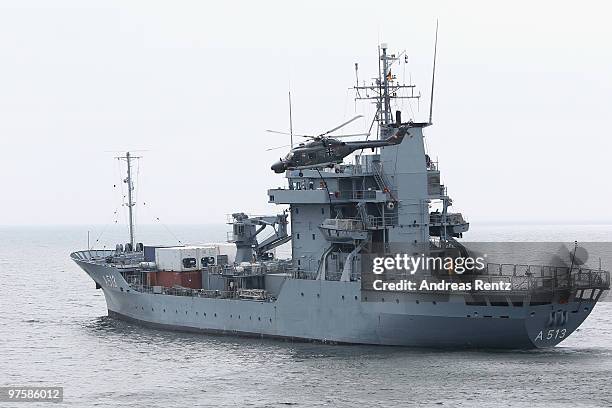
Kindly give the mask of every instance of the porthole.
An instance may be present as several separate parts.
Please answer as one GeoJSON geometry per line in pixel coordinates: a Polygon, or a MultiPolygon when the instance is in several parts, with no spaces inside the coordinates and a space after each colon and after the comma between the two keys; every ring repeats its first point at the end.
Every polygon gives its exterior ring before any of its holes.
{"type": "Polygon", "coordinates": [[[151,308],[152,312],[154,311],[154,308],[151,308]]]}
{"type": "Polygon", "coordinates": [[[385,302],[385,299],[383,298],[380,299],[382,300],[380,301],[385,302]]]}
{"type": "Polygon", "coordinates": [[[217,317],[217,315],[218,314],[214,313],[214,317],[217,317]]]}
{"type": "Polygon", "coordinates": [[[432,304],[435,305],[438,303],[436,301],[432,301],[432,304]]]}
{"type": "Polygon", "coordinates": [[[399,304],[399,299],[396,299],[396,303],[399,304]]]}
{"type": "Polygon", "coordinates": [[[166,309],[163,309],[164,314],[166,311],[166,309]]]}
{"type": "Polygon", "coordinates": [[[261,317],[258,317],[258,320],[261,321],[261,317]]]}
{"type": "Polygon", "coordinates": [[[301,294],[302,298],[304,295],[303,291],[301,294]]]}
{"type": "Polygon", "coordinates": [[[353,298],[356,300],[358,300],[358,297],[356,296],[353,298]]]}
{"type": "Polygon", "coordinates": [[[271,318],[269,319],[270,323],[272,323],[272,319],[271,318]]]}
{"type": "Polygon", "coordinates": [[[416,300],[416,304],[419,304],[421,302],[418,300],[416,300]]]}
{"type": "Polygon", "coordinates": [[[345,300],[345,296],[343,294],[341,298],[343,299],[341,300],[345,300]]]}
{"type": "Polygon", "coordinates": [[[321,295],[317,293],[317,298],[321,297],[319,296],[321,295]]]}

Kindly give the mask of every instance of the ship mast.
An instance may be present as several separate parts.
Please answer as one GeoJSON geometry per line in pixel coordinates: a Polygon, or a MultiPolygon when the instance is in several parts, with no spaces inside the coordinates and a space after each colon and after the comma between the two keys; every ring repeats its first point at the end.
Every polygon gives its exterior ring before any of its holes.
{"type": "Polygon", "coordinates": [[[129,223],[129,233],[130,239],[129,241],[132,252],[134,249],[134,225],[133,208],[135,204],[133,200],[133,194],[134,186],[132,177],[131,164],[132,160],[141,158],[130,155],[129,151],[123,156],[117,157],[118,160],[126,160],[127,166],[127,177],[122,181],[128,185],[128,200],[127,207],[128,205],[129,223]]]}
{"type": "Polygon", "coordinates": [[[382,54],[380,57],[382,64],[383,71],[382,72],[382,88],[383,92],[382,97],[384,103],[384,107],[383,114],[384,124],[389,124],[391,120],[390,96],[389,93],[389,83],[392,79],[392,75],[390,70],[389,61],[390,58],[387,54],[387,45],[382,43],[381,48],[382,54]]]}
{"type": "Polygon", "coordinates": [[[360,86],[358,75],[358,64],[355,64],[356,76],[356,85],[352,88],[356,93],[355,100],[372,100],[377,109],[375,119],[379,124],[379,138],[382,137],[380,130],[386,126],[392,125],[394,121],[392,112],[391,103],[391,99],[420,99],[420,94],[414,95],[415,84],[398,83],[396,75],[392,74],[392,65],[403,58],[405,63],[407,63],[407,56],[404,50],[398,55],[388,53],[388,47],[386,43],[382,43],[379,47],[379,75],[368,84],[364,81],[360,86]],[[409,90],[409,92],[401,93],[402,90],[409,90]]]}

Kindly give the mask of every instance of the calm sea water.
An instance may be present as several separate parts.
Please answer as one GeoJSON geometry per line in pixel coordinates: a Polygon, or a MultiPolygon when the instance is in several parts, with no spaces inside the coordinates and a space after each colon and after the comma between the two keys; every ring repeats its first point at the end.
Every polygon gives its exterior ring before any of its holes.
{"type": "MultiPolygon", "coordinates": [[[[0,280],[3,289],[0,297],[0,386],[17,385],[64,386],[64,405],[78,407],[145,407],[232,406],[263,407],[294,406],[298,407],[343,406],[383,407],[398,406],[497,407],[612,406],[612,303],[601,302],[580,329],[555,349],[530,351],[444,351],[388,347],[336,346],[177,333],[147,329],[108,318],[104,298],[91,281],[69,258],[70,251],[87,248],[87,229],[93,243],[99,237],[102,227],[0,227],[0,280]]],[[[471,240],[612,241],[612,226],[474,226],[470,236],[471,240]]],[[[139,231],[148,243],[205,242],[225,240],[225,225],[185,227],[146,227],[139,231]]],[[[97,247],[114,247],[114,242],[125,239],[124,229],[107,228],[97,242],[97,247]]],[[[38,405],[20,403],[18,407],[38,405]]]]}

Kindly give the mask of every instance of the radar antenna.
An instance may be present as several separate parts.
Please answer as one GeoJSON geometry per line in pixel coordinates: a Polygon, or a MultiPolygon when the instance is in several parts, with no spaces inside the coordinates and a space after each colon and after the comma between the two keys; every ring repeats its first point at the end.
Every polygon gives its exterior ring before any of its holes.
{"type": "Polygon", "coordinates": [[[394,63],[402,60],[407,61],[405,50],[398,55],[393,53],[388,53],[388,47],[386,43],[382,43],[379,47],[379,73],[377,78],[373,78],[372,82],[368,84],[359,85],[359,80],[357,75],[358,65],[355,63],[356,75],[356,85],[352,88],[356,93],[355,101],[360,100],[370,100],[376,105],[376,113],[373,121],[378,121],[379,127],[379,140],[381,137],[380,131],[382,127],[392,125],[394,120],[391,109],[391,100],[402,99],[419,99],[421,95],[414,92],[415,85],[411,83],[405,84],[398,81],[396,75],[393,74],[391,69],[394,63]],[[404,90],[410,90],[403,94],[399,92],[404,90]],[[364,93],[360,93],[363,89],[364,93]]]}

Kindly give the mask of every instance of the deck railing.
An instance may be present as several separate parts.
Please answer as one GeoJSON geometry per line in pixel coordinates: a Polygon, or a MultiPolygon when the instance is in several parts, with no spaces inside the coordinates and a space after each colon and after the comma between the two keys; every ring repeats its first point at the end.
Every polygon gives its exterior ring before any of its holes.
{"type": "Polygon", "coordinates": [[[215,290],[193,289],[181,287],[145,286],[147,285],[132,285],[131,288],[138,292],[165,295],[207,298],[224,299],[238,299],[249,300],[270,301],[275,299],[264,290],[244,289],[228,290],[230,291],[215,290]]]}

